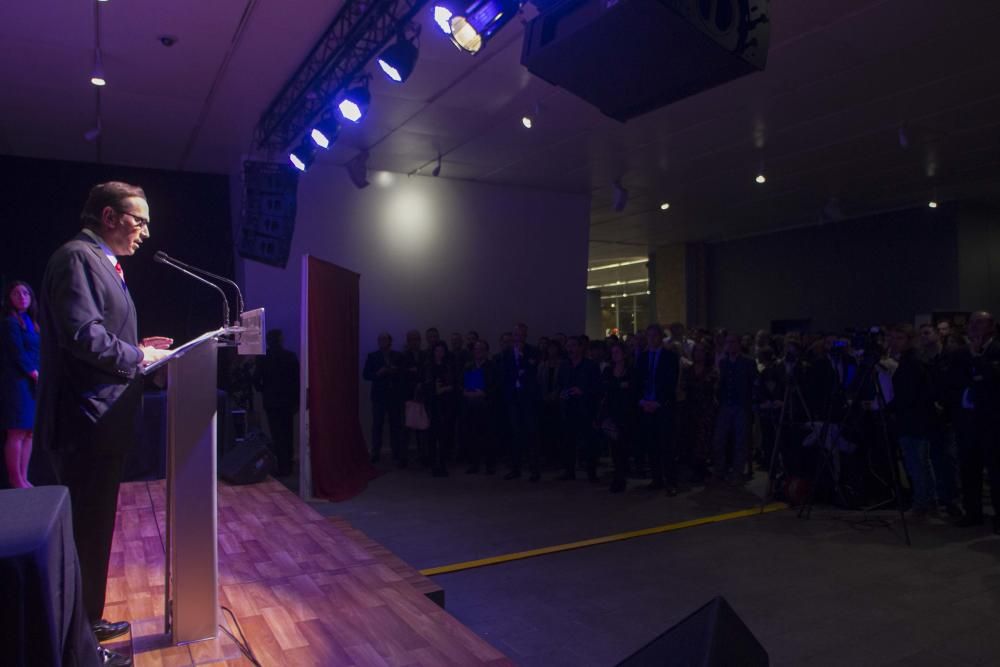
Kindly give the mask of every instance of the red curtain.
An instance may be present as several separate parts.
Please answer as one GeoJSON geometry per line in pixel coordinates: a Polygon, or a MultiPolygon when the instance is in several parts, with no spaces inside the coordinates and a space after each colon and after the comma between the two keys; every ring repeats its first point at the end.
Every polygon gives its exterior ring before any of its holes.
{"type": "Polygon", "coordinates": [[[335,501],[346,500],[361,492],[378,473],[370,463],[359,419],[359,274],[312,257],[307,257],[308,299],[308,394],[310,455],[314,497],[335,501]]]}

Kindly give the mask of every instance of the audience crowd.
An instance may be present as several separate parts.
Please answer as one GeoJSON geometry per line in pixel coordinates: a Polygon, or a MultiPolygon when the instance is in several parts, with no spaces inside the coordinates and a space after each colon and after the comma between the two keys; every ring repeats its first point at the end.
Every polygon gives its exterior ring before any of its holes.
{"type": "MultiPolygon", "coordinates": [[[[853,506],[876,505],[894,491],[891,465],[906,472],[900,476],[912,520],[945,513],[961,527],[983,524],[984,468],[991,488],[1000,488],[1000,346],[991,314],[973,313],[964,332],[947,320],[915,327],[905,324],[832,334],[745,334],[652,324],[639,334],[595,340],[558,333],[529,342],[527,325],[519,324],[500,336],[496,350],[474,331],[443,339],[436,328],[409,331],[400,350],[387,332],[378,336],[378,349],[367,355],[362,376],[372,385],[372,461],[379,462],[386,434],[395,465],[409,466],[412,452],[436,477],[448,476],[449,464],[463,464],[466,474],[495,474],[499,463],[506,463],[505,479],[539,480],[543,470],[557,470],[559,480],[572,480],[583,473],[591,483],[602,483],[598,465],[606,457],[611,464],[610,492],[623,492],[628,478],[648,479],[647,488],[675,496],[679,484],[745,484],[757,471],[770,472],[775,493],[799,502],[818,497],[853,506]]],[[[994,498],[994,529],[1000,532],[1000,499],[994,498]]]]}

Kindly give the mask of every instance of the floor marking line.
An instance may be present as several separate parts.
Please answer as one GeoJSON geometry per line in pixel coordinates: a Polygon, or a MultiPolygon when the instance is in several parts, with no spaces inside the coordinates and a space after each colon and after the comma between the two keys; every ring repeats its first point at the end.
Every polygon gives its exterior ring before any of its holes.
{"type": "Polygon", "coordinates": [[[786,509],[788,505],[784,503],[771,503],[763,508],[756,506],[752,508],[688,520],[647,528],[545,547],[425,569],[419,571],[422,576],[433,576],[500,564],[530,558],[652,535],[666,533],[693,527],[732,520],[786,509]]]}

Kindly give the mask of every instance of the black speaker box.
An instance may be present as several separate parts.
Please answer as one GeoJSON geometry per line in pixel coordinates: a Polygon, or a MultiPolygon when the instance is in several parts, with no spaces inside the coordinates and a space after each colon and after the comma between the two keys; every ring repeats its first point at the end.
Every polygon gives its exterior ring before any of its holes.
{"type": "Polygon", "coordinates": [[[253,434],[243,440],[237,441],[232,448],[225,452],[219,464],[219,477],[225,481],[236,485],[251,484],[263,481],[275,467],[275,458],[268,446],[266,439],[260,434],[253,434]]]}
{"type": "Polygon", "coordinates": [[[725,599],[720,595],[619,663],[619,667],[766,667],[770,664],[768,654],[725,599]]]}
{"type": "Polygon", "coordinates": [[[678,100],[765,68],[769,42],[769,0],[571,0],[541,4],[541,14],[526,25],[520,62],[535,75],[591,103],[612,118],[623,122],[678,100]]]}

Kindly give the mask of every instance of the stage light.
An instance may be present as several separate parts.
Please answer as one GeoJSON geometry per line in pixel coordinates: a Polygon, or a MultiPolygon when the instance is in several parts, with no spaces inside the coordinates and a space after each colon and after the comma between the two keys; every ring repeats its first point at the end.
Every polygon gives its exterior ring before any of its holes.
{"type": "Polygon", "coordinates": [[[531,117],[532,116],[524,115],[521,120],[523,126],[527,129],[532,129],[533,125],[533,121],[531,117]]]}
{"type": "Polygon", "coordinates": [[[289,155],[289,161],[300,171],[304,172],[314,163],[316,150],[314,142],[309,139],[304,139],[289,155]]]}
{"type": "Polygon", "coordinates": [[[102,87],[106,85],[106,80],[104,72],[102,59],[100,50],[95,50],[95,62],[90,81],[94,86],[102,87]]]}
{"type": "Polygon", "coordinates": [[[766,178],[764,174],[762,173],[761,173],[756,176],[755,181],[755,182],[759,184],[763,184],[766,182],[766,178]]]}
{"type": "Polygon", "coordinates": [[[336,119],[329,114],[325,114],[319,123],[310,131],[310,136],[315,144],[319,147],[324,149],[328,149],[330,145],[336,141],[339,134],[340,126],[336,119]]]}
{"type": "Polygon", "coordinates": [[[368,89],[367,79],[363,84],[348,90],[343,99],[338,106],[339,111],[344,118],[355,123],[359,122],[367,112],[371,99],[370,93],[368,89]]]}
{"type": "Polygon", "coordinates": [[[934,200],[932,200],[928,202],[928,207],[934,209],[938,207],[938,202],[934,200]]]}
{"type": "Polygon", "coordinates": [[[514,18],[520,7],[519,0],[476,0],[464,10],[455,12],[450,19],[450,35],[453,43],[460,49],[472,54],[478,53],[488,40],[514,18]]]}
{"type": "Polygon", "coordinates": [[[454,14],[453,10],[445,4],[439,3],[433,7],[433,19],[435,23],[444,34],[449,35],[451,34],[451,27],[450,22],[454,14]]]}
{"type": "Polygon", "coordinates": [[[670,208],[670,204],[668,202],[664,202],[660,204],[660,209],[664,211],[668,210],[670,208]]]}
{"type": "Polygon", "coordinates": [[[381,68],[390,79],[399,83],[405,82],[413,72],[418,56],[418,48],[415,42],[416,36],[412,39],[408,39],[401,35],[397,41],[382,52],[378,59],[378,63],[381,68]]]}

